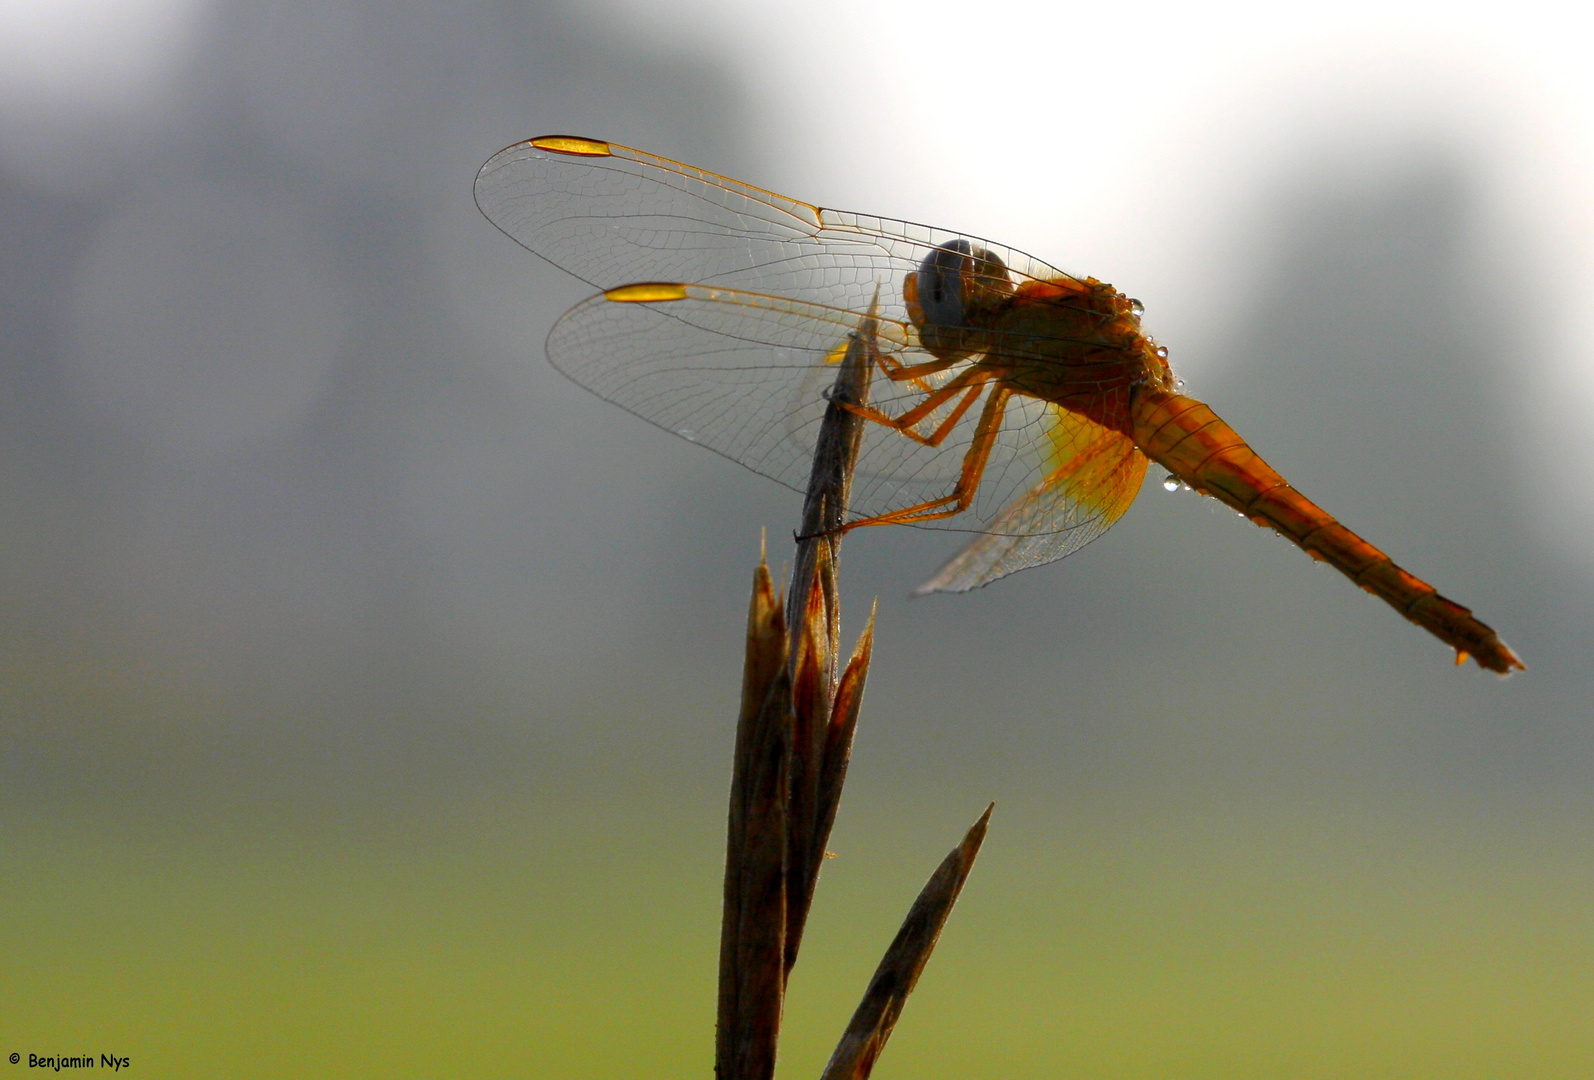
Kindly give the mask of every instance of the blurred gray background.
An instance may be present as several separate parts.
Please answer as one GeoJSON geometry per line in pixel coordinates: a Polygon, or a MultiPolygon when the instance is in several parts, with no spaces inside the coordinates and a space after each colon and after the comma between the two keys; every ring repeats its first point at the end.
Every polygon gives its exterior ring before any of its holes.
{"type": "MultiPolygon", "coordinates": [[[[1211,13],[1203,55],[1172,11],[992,10],[1007,36],[958,37],[957,13],[666,7],[196,0],[40,5],[7,3],[0,101],[0,809],[14,882],[44,848],[120,844],[395,848],[427,874],[424,848],[513,819],[529,839],[681,827],[711,896],[747,590],[763,527],[780,562],[799,509],[790,493],[607,406],[556,375],[541,354],[546,329],[586,288],[518,248],[479,216],[470,198],[475,169],[503,145],[539,134],[583,133],[639,147],[799,197],[986,234],[1139,295],[1178,372],[1304,493],[1499,630],[1530,668],[1505,682],[1478,672],[1342,579],[1208,500],[1149,486],[1122,524],[1081,554],[965,596],[906,599],[957,541],[907,528],[853,534],[843,556],[849,636],[880,597],[875,666],[837,846],[910,818],[934,835],[910,879],[993,797],[1015,833],[1036,840],[1209,816],[1245,830],[1299,812],[1330,833],[1339,814],[1376,834],[1411,825],[1511,853],[1553,822],[1559,870],[1588,883],[1594,759],[1594,502],[1585,476],[1591,394],[1588,146],[1571,140],[1588,90],[1512,34],[1464,21],[1419,39],[1399,29],[1433,13],[1345,14],[1330,28],[1255,25],[1249,8],[1211,13]]],[[[9,968],[38,972],[38,946],[73,936],[71,920],[15,930],[9,968]]],[[[537,879],[604,891],[576,849],[557,848],[537,879]]],[[[38,887],[40,912],[75,888],[68,875],[38,887]]]]}

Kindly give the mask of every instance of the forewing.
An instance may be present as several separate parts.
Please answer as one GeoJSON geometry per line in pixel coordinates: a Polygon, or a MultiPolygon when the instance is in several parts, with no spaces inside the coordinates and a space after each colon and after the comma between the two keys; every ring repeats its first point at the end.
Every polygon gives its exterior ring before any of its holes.
{"type": "MultiPolygon", "coordinates": [[[[806,482],[814,440],[835,368],[872,298],[878,298],[880,352],[902,366],[929,362],[908,324],[901,286],[932,248],[957,239],[968,239],[999,256],[1017,281],[1066,279],[1066,274],[1021,252],[972,237],[906,222],[821,208],[652,155],[595,140],[549,136],[508,147],[483,166],[476,183],[477,203],[489,220],[529,250],[607,291],[571,309],[549,333],[548,355],[558,369],[611,402],[801,491],[806,482]]],[[[1125,439],[1035,399],[1013,394],[991,433],[991,450],[969,512],[924,526],[986,532],[926,587],[961,590],[1078,549],[1122,515],[1144,475],[1145,462],[1125,439]]],[[[866,423],[851,518],[873,517],[947,497],[959,480],[991,383],[946,399],[914,428],[921,434],[940,431],[932,447],[878,423],[866,423]]],[[[898,416],[980,361],[973,356],[959,365],[909,383],[875,372],[871,405],[898,416]]]]}
{"type": "Polygon", "coordinates": [[[992,520],[983,534],[969,543],[916,592],[962,592],[1019,570],[1049,562],[1073,553],[1101,535],[1125,513],[1142,486],[1148,462],[1128,437],[1054,405],[1045,404],[1049,466],[1038,481],[992,520]]]}
{"type": "MultiPolygon", "coordinates": [[[[548,355],[556,368],[594,393],[656,424],[799,491],[806,487],[819,424],[827,406],[826,395],[850,337],[865,320],[858,312],[744,291],[681,284],[627,286],[594,296],[566,313],[549,333],[548,355]]],[[[850,519],[873,517],[949,495],[962,470],[990,383],[970,388],[974,399],[936,446],[926,446],[881,423],[865,422],[850,519]]],[[[1036,484],[1050,456],[1051,411],[1041,402],[1011,397],[973,507],[965,514],[931,526],[981,531],[1016,494],[1036,484]]],[[[897,381],[876,369],[868,403],[888,415],[900,415],[968,368],[972,360],[919,381],[897,381]]],[[[876,344],[885,364],[915,365],[929,361],[909,327],[898,321],[880,319],[876,344]]],[[[915,428],[923,435],[934,431],[953,416],[964,395],[950,396],[915,428]]]]}
{"type": "Polygon", "coordinates": [[[880,286],[880,310],[886,318],[904,320],[901,281],[935,246],[960,238],[973,240],[1001,257],[1017,278],[1057,279],[1068,276],[1024,253],[949,231],[867,215],[823,209],[673,161],[609,143],[566,137],[545,137],[510,146],[485,163],[474,185],[478,206],[491,222],[526,248],[598,288],[608,289],[634,282],[692,282],[773,294],[862,312],[880,286]]]}

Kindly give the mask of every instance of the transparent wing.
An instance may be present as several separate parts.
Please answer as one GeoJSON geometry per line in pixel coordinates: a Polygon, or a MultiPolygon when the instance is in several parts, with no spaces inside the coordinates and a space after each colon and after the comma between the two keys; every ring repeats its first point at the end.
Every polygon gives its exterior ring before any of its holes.
{"type": "MultiPolygon", "coordinates": [[[[555,367],[581,385],[633,413],[801,492],[807,484],[818,427],[827,406],[826,393],[848,342],[865,317],[856,312],[769,295],[694,285],[648,285],[615,289],[578,304],[558,321],[548,336],[548,354],[555,367]]],[[[949,494],[962,470],[989,383],[949,396],[914,427],[922,435],[945,427],[944,439],[932,447],[879,423],[865,423],[850,518],[879,516],[949,494]]],[[[974,503],[966,514],[926,526],[981,531],[997,523],[1004,507],[1059,468],[1058,454],[1071,447],[1077,453],[1074,415],[1034,399],[1011,396],[974,503]]],[[[891,379],[888,368],[927,362],[909,325],[881,318],[877,332],[879,363],[870,387],[869,404],[887,415],[901,415],[968,369],[970,361],[920,380],[891,379]]],[[[1083,472],[1078,489],[1057,489],[1048,514],[1033,514],[1011,526],[1033,530],[1073,530],[1095,510],[1069,508],[1085,490],[1083,472]]]]}
{"type": "Polygon", "coordinates": [[[477,204],[490,222],[531,251],[601,290],[635,282],[694,282],[784,296],[862,312],[880,286],[880,311],[887,318],[904,319],[900,283],[937,244],[967,238],[999,255],[1019,281],[1067,279],[1066,274],[1022,252],[949,231],[873,216],[823,209],[673,161],[609,143],[570,137],[542,137],[512,146],[495,155],[482,168],[474,185],[477,204]]]}
{"type": "Polygon", "coordinates": [[[1148,462],[1129,437],[1050,404],[1046,407],[1052,414],[1049,432],[1053,468],[998,515],[981,535],[964,547],[937,574],[917,589],[917,593],[966,591],[1017,571],[1067,557],[1101,535],[1125,513],[1142,486],[1148,462]]]}

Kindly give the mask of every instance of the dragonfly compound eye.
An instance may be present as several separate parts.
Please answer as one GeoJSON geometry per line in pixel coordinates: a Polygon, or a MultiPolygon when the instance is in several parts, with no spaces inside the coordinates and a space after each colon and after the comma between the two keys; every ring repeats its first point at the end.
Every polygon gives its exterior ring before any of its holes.
{"type": "Polygon", "coordinates": [[[913,302],[910,312],[926,349],[942,359],[978,351],[983,347],[982,327],[987,327],[1000,304],[1014,293],[1015,287],[1005,265],[994,253],[963,238],[939,245],[924,258],[917,273],[905,285],[905,295],[910,284],[913,302]]]}
{"type": "Polygon", "coordinates": [[[943,244],[931,251],[921,263],[917,279],[918,301],[927,324],[947,328],[965,326],[983,310],[987,310],[1015,290],[1006,267],[994,253],[965,239],[957,239],[943,244]]]}
{"type": "Polygon", "coordinates": [[[965,264],[972,246],[965,240],[956,240],[938,247],[929,253],[921,264],[918,276],[918,302],[924,313],[926,323],[940,327],[951,327],[961,325],[963,320],[963,304],[961,283],[965,264]]]}

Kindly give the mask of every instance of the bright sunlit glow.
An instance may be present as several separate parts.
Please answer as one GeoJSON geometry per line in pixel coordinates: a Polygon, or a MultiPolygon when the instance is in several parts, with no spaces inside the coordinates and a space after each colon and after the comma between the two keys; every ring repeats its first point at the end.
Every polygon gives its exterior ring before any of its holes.
{"type": "Polygon", "coordinates": [[[0,0],[0,154],[9,172],[53,191],[85,191],[107,183],[121,159],[149,132],[169,121],[181,104],[183,71],[197,44],[210,0],[0,0]]]}
{"type": "Polygon", "coordinates": [[[80,104],[115,110],[134,107],[190,43],[203,0],[0,0],[0,97],[11,103],[20,101],[80,104]]]}

